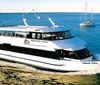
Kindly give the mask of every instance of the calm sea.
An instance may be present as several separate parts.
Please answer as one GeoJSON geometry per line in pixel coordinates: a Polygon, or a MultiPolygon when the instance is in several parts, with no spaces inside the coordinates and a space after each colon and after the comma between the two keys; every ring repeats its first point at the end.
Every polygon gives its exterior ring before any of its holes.
{"type": "MultiPolygon", "coordinates": [[[[19,13],[1,13],[0,16],[0,26],[7,26],[11,25],[9,26],[18,25],[24,25],[23,20],[23,18],[26,18],[27,19],[27,23],[30,25],[51,25],[51,24],[48,20],[49,17],[51,17],[54,22],[58,24],[67,26],[71,30],[73,34],[86,42],[87,42],[86,47],[91,51],[94,56],[100,56],[100,15],[99,13],[95,13],[93,14],[96,24],[96,26],[94,27],[85,27],[83,28],[79,27],[80,21],[81,13],[35,13],[37,14],[31,13],[23,13],[25,14],[19,13]],[[38,16],[42,17],[39,19],[37,19],[38,16]]],[[[88,19],[90,19],[90,13],[88,16],[88,19]]]]}

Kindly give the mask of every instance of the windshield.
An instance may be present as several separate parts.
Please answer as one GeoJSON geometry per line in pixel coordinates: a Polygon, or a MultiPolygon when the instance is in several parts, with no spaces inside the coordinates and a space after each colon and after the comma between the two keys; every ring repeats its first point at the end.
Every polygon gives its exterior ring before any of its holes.
{"type": "Polygon", "coordinates": [[[79,56],[80,59],[82,59],[92,56],[92,55],[86,48],[78,51],[75,51],[76,55],[79,56]]]}
{"type": "Polygon", "coordinates": [[[67,39],[72,38],[74,36],[69,32],[71,31],[65,31],[61,32],[57,32],[47,33],[42,34],[44,39],[52,40],[56,40],[67,39]]]}
{"type": "Polygon", "coordinates": [[[62,58],[66,58],[79,59],[84,59],[89,57],[93,55],[85,48],[86,49],[82,49],[77,51],[71,51],[61,50],[57,50],[57,54],[62,58]]]}

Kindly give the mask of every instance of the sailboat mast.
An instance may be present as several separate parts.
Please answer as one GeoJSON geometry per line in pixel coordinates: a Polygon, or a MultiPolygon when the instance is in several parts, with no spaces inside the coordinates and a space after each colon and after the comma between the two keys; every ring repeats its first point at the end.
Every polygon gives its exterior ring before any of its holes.
{"type": "Polygon", "coordinates": [[[86,1],[85,8],[85,23],[87,20],[87,3],[86,1]]]}
{"type": "Polygon", "coordinates": [[[92,8],[91,16],[91,20],[93,20],[93,10],[92,8]]]}

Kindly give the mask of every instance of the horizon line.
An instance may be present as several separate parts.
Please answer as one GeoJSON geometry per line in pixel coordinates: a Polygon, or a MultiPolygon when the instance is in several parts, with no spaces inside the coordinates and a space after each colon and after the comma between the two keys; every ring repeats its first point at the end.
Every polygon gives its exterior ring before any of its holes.
{"type": "MultiPolygon", "coordinates": [[[[38,12],[35,12],[36,13],[84,13],[82,12],[76,12],[78,11],[75,12],[71,11],[73,12],[69,12],[63,11],[64,12],[60,11],[62,12],[58,11],[51,11],[49,12],[47,11],[48,12],[44,11],[40,12],[42,11],[38,12]]],[[[20,12],[16,11],[18,12],[14,11],[9,11],[11,12],[0,12],[1,13],[34,13],[34,12],[28,11],[18,11],[20,12]]],[[[96,13],[100,13],[100,12],[93,12],[96,13]]],[[[90,13],[92,12],[87,12],[90,13]]]]}

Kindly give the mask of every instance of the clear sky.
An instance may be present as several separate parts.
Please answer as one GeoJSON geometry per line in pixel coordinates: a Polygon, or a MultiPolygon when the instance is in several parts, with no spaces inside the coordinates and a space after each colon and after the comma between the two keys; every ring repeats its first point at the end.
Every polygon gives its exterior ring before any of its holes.
{"type": "Polygon", "coordinates": [[[83,12],[83,11],[85,8],[85,2],[89,3],[88,4],[88,11],[91,12],[93,8],[94,13],[95,12],[100,12],[100,0],[0,0],[0,12],[19,12],[21,11],[26,12],[24,11],[29,12],[31,12],[33,8],[36,12],[83,12]]]}

